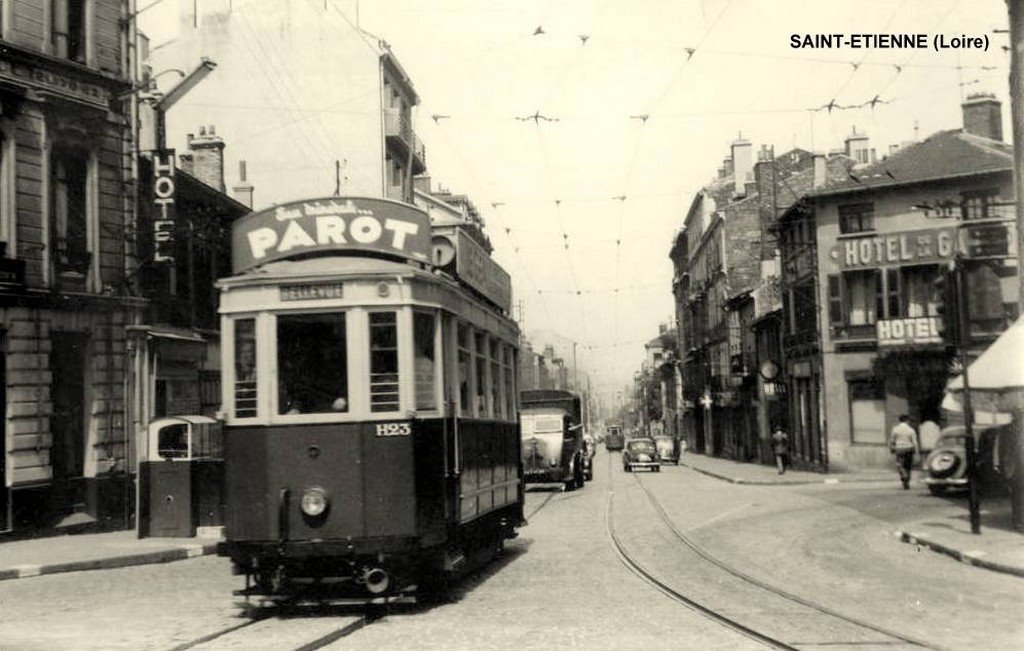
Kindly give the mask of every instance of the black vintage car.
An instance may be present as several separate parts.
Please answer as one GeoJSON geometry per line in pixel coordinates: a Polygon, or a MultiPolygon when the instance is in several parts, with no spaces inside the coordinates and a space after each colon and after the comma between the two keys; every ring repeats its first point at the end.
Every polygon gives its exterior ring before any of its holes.
{"type": "Polygon", "coordinates": [[[625,472],[630,472],[639,468],[644,468],[656,472],[660,472],[660,465],[657,458],[657,448],[654,440],[649,438],[636,438],[626,441],[623,453],[623,468],[625,472]]]}
{"type": "Polygon", "coordinates": [[[562,483],[567,491],[584,487],[585,477],[583,427],[581,420],[580,397],[572,392],[560,390],[527,390],[521,392],[521,405],[520,420],[522,441],[521,454],[525,483],[562,483]]]}

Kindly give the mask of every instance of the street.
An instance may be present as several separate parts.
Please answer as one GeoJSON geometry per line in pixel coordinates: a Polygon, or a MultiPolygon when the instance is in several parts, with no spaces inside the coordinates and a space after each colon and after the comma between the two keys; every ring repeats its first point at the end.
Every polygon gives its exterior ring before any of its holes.
{"type": "Polygon", "coordinates": [[[443,603],[395,606],[371,611],[351,607],[266,614],[266,620],[245,618],[230,591],[241,586],[224,559],[208,557],[167,564],[50,576],[0,583],[0,638],[3,649],[304,649],[549,649],[555,646],[592,649],[755,648],[771,643],[757,635],[794,648],[1019,648],[1024,636],[1018,605],[1024,601],[1024,580],[954,562],[899,542],[892,532],[902,517],[921,517],[944,503],[919,488],[905,493],[894,483],[751,486],[730,485],[683,467],[666,466],[659,474],[623,473],[616,454],[598,451],[594,480],[575,493],[533,486],[527,493],[528,524],[506,547],[504,556],[459,583],[443,603]],[[669,589],[750,631],[725,625],[641,579],[623,563],[625,558],[669,589]],[[622,553],[617,552],[609,532],[614,531],[622,553]]]}

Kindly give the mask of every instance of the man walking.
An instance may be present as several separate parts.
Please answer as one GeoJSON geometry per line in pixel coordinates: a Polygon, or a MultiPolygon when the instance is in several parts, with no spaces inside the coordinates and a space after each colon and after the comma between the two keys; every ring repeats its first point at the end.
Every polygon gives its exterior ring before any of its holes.
{"type": "Polygon", "coordinates": [[[779,474],[784,474],[789,464],[789,436],[780,424],[776,424],[770,438],[774,456],[779,474]]]}
{"type": "Polygon", "coordinates": [[[909,423],[909,418],[906,414],[899,416],[899,423],[892,428],[889,443],[890,452],[895,455],[901,481],[904,489],[908,491],[911,474],[911,468],[914,457],[918,450],[917,433],[909,423]]]}

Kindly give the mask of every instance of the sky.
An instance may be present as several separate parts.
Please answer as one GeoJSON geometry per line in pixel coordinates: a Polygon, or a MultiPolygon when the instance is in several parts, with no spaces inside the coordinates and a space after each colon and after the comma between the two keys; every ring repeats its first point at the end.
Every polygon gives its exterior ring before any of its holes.
{"type": "MultiPolygon", "coordinates": [[[[354,23],[388,42],[422,98],[415,119],[433,183],[470,196],[482,213],[499,262],[510,272],[522,327],[528,333],[555,333],[576,344],[580,367],[589,370],[597,389],[608,397],[631,381],[644,356],[643,344],[673,319],[669,249],[694,194],[714,177],[733,140],[742,137],[781,153],[795,147],[821,152],[839,148],[852,129],[867,133],[880,155],[893,144],[961,126],[960,100],[969,93],[992,92],[1003,102],[1005,140],[1010,140],[1007,43],[1004,0],[584,0],[362,0],[307,0],[332,5],[354,23]],[[792,49],[790,35],[809,33],[906,33],[988,36],[989,50],[792,49]]],[[[177,9],[173,0],[143,14],[151,33],[177,9]]]]}

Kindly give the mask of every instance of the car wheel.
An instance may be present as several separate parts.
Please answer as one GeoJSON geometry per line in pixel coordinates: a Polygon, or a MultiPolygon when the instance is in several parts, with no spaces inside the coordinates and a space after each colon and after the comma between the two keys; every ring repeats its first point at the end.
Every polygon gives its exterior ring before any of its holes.
{"type": "Polygon", "coordinates": [[[960,466],[960,459],[958,455],[952,452],[947,451],[943,451],[930,458],[927,463],[927,470],[933,477],[940,478],[948,477],[954,474],[960,466]]]}
{"type": "Polygon", "coordinates": [[[947,487],[940,485],[928,485],[928,489],[931,494],[937,496],[941,496],[945,494],[947,487]]]}
{"type": "Polygon", "coordinates": [[[654,472],[660,472],[660,465],[658,466],[656,466],[653,468],[654,472]]]}

